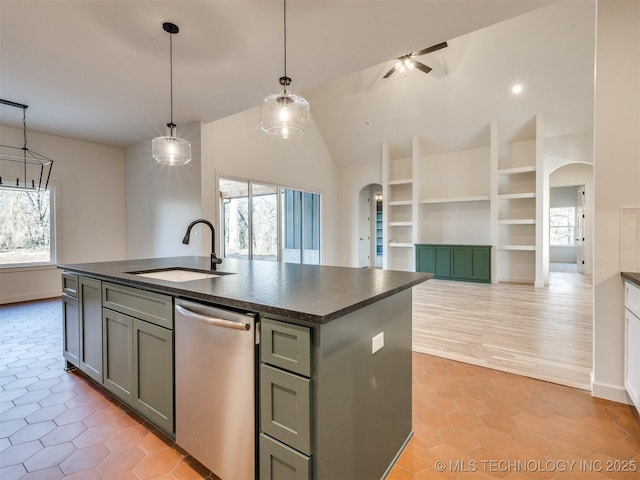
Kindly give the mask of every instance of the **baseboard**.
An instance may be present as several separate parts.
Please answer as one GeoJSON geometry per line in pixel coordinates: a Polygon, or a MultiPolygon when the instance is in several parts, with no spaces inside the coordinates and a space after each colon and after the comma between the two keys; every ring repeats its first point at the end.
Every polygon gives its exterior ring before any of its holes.
{"type": "Polygon", "coordinates": [[[22,295],[18,295],[9,297],[0,297],[0,305],[38,300],[53,298],[61,296],[61,293],[58,289],[57,291],[47,292],[34,293],[22,295]]]}
{"type": "Polygon", "coordinates": [[[616,385],[608,383],[595,381],[592,372],[591,388],[592,392],[592,396],[624,404],[633,405],[623,385],[616,385]]]}

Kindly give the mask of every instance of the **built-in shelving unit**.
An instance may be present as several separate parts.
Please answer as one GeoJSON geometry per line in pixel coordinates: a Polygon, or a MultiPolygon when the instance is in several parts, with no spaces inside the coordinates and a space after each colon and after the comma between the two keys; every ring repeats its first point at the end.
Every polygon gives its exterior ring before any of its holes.
{"type": "Polygon", "coordinates": [[[415,136],[401,143],[383,142],[383,191],[384,269],[415,270],[414,244],[491,245],[491,279],[495,284],[500,281],[538,283],[541,242],[541,201],[542,139],[536,137],[536,132],[541,132],[542,116],[534,117],[525,130],[531,132],[529,137],[515,140],[507,137],[508,127],[493,121],[487,129],[485,146],[461,151],[437,152],[426,138],[415,136]]]}

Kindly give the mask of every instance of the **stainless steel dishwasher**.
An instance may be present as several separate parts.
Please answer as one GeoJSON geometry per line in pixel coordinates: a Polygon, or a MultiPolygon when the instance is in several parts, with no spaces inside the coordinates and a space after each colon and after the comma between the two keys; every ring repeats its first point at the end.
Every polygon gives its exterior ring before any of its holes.
{"type": "Polygon", "coordinates": [[[175,310],[176,443],[223,480],[254,479],[256,469],[256,428],[255,399],[256,377],[255,369],[256,355],[256,314],[245,314],[176,298],[175,310]]]}

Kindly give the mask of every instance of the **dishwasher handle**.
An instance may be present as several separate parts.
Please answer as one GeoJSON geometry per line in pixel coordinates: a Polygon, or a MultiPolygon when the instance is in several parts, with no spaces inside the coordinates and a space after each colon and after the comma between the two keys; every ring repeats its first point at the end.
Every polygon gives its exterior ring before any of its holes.
{"type": "Polygon", "coordinates": [[[240,322],[202,315],[186,308],[180,305],[176,305],[175,308],[177,312],[184,316],[210,325],[231,329],[249,331],[251,328],[251,324],[247,322],[240,322]]]}

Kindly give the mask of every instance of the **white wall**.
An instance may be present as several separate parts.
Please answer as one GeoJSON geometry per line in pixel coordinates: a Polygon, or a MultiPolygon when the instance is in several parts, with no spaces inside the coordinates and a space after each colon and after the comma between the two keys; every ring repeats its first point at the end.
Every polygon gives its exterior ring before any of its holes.
{"type": "Polygon", "coordinates": [[[185,166],[175,167],[158,164],[152,157],[151,146],[151,138],[127,149],[125,175],[127,208],[126,213],[126,249],[128,258],[143,258],[191,255],[207,255],[210,251],[210,234],[208,229],[204,230],[199,243],[193,237],[189,246],[181,243],[187,227],[191,221],[201,217],[201,141],[201,123],[195,123],[179,129],[178,136],[190,141],[192,148],[192,160],[185,166]]]}
{"type": "Polygon", "coordinates": [[[624,305],[623,283],[620,276],[620,207],[640,205],[640,103],[640,2],[601,0],[598,3],[597,20],[595,110],[594,148],[595,160],[594,190],[595,194],[594,311],[594,364],[592,388],[595,396],[621,401],[628,401],[623,385],[624,323],[623,319],[624,305]]]}
{"type": "MultiPolygon", "coordinates": [[[[106,260],[117,260],[125,257],[125,199],[124,176],[124,153],[123,149],[28,131],[29,148],[54,160],[50,182],[55,188],[57,219],[57,263],[79,263],[106,260]]],[[[0,274],[0,304],[57,296],[61,294],[60,272],[55,266],[43,267],[1,269],[0,274]]],[[[22,145],[23,130],[0,125],[0,137],[3,144],[22,145]]]]}
{"type": "Polygon", "coordinates": [[[321,250],[321,260],[324,265],[338,264],[337,244],[338,230],[338,170],[319,131],[313,121],[302,137],[286,140],[272,137],[263,132],[260,127],[260,111],[257,107],[205,125],[202,134],[202,211],[209,217],[218,219],[217,184],[217,176],[227,176],[255,180],[277,185],[301,189],[321,194],[322,237],[321,250]]]}
{"type": "Polygon", "coordinates": [[[382,184],[381,159],[374,162],[365,164],[357,164],[344,166],[339,169],[338,182],[338,202],[340,206],[338,213],[338,242],[340,246],[337,264],[344,266],[359,267],[359,231],[358,227],[359,203],[359,192],[369,184],[382,184]]]}

